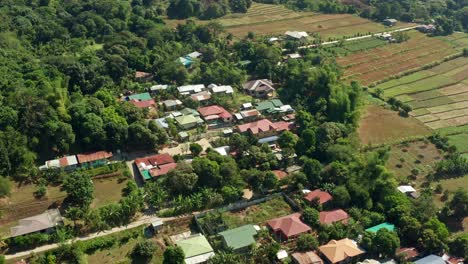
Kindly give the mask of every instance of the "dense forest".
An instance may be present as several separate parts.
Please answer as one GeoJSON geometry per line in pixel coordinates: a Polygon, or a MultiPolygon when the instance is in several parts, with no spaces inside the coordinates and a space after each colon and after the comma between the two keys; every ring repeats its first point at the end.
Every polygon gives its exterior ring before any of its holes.
{"type": "MultiPolygon", "coordinates": [[[[286,184],[294,191],[318,188],[334,193],[339,207],[347,209],[354,220],[348,225],[321,226],[317,222],[318,208],[304,208],[306,221],[319,231],[318,239],[321,243],[345,237],[357,237],[366,228],[388,220],[397,226],[399,233],[367,235],[363,238],[363,246],[374,256],[389,255],[400,245],[417,245],[426,253],[449,252],[466,257],[468,236],[449,237],[449,231],[440,218],[454,216],[458,219],[466,215],[468,195],[462,190],[451,199],[440,214],[433,203],[430,189],[424,191],[418,200],[411,200],[396,190],[397,182],[393,174],[385,168],[389,149],[384,147],[364,152],[352,136],[358,123],[364,90],[357,82],[345,83],[341,79],[342,72],[332,57],[318,49],[300,51],[303,59],[278,63],[283,57],[281,48],[260,37],[251,36],[237,42],[218,23],[197,24],[190,19],[174,28],[166,26],[163,19],[165,15],[176,18],[197,17],[201,19],[217,18],[228,13],[245,12],[251,4],[251,0],[221,1],[173,0],[166,2],[150,0],[117,1],[111,0],[4,0],[0,2],[0,174],[1,186],[5,176],[17,182],[42,182],[52,176],[38,170],[37,166],[50,158],[86,151],[106,150],[127,152],[158,149],[177,133],[161,129],[146,117],[150,113],[118,99],[127,92],[146,92],[149,86],[135,79],[135,71],[152,72],[156,83],[173,85],[219,83],[239,88],[249,78],[269,78],[279,85],[278,97],[296,109],[297,135],[286,131],[279,137],[279,144],[285,153],[296,153],[302,169],[283,182],[277,180],[270,170],[288,167],[287,161],[279,162],[267,145],[257,146],[255,139],[238,134],[218,140],[217,145],[229,145],[236,154],[232,157],[224,157],[211,150],[202,158],[196,145],[190,147],[194,158],[190,165],[181,162],[162,180],[149,183],[141,190],[132,181],[124,190],[126,196],[119,202],[97,209],[90,209],[93,193],[90,177],[81,171],[64,176],[60,183],[67,194],[67,217],[86,226],[86,232],[106,230],[113,226],[125,224],[146,204],[157,209],[170,205],[167,215],[176,215],[218,206],[240,200],[244,186],[250,186],[256,193],[265,194],[286,184]],[[205,55],[188,70],[176,59],[195,50],[205,55]],[[239,61],[251,61],[247,67],[241,67],[239,61]]],[[[364,17],[380,20],[389,17],[410,21],[415,19],[428,20],[434,17],[446,32],[468,28],[468,5],[466,0],[450,1],[370,1],[298,1],[261,1],[287,5],[291,8],[336,13],[358,13],[364,17]]],[[[467,160],[454,158],[440,164],[439,173],[451,172],[461,174],[456,168],[467,165],[467,160]]],[[[29,242],[19,239],[11,243],[19,248],[27,248],[29,242]]],[[[252,258],[260,263],[267,262],[259,250],[252,258]]],[[[178,92],[170,90],[166,98],[173,98],[178,92]]],[[[41,243],[59,240],[54,237],[41,243]]]]}

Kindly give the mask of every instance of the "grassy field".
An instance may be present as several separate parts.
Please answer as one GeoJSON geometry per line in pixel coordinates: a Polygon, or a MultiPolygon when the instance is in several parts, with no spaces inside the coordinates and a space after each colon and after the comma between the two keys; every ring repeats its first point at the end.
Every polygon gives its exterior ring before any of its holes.
{"type": "MultiPolygon", "coordinates": [[[[141,236],[135,239],[131,239],[126,242],[108,249],[95,252],[94,254],[88,255],[88,264],[117,263],[142,263],[138,261],[140,260],[132,259],[131,253],[138,239],[150,239],[157,245],[157,249],[154,253],[153,257],[150,263],[155,264],[161,264],[163,260],[163,253],[166,247],[165,240],[169,241],[169,237],[190,230],[191,218],[183,218],[172,222],[168,222],[156,236],[150,237],[149,230],[143,231],[143,227],[138,227],[141,231],[141,236]]],[[[117,233],[116,236],[122,235],[121,233],[117,233]]]]}
{"type": "MultiPolygon", "coordinates": [[[[346,36],[353,36],[359,33],[363,34],[371,32],[380,32],[385,31],[386,27],[382,24],[373,22],[359,17],[347,14],[317,14],[310,12],[295,12],[280,5],[263,4],[254,2],[246,14],[233,14],[214,20],[225,27],[227,31],[240,38],[245,37],[249,32],[253,32],[259,35],[282,35],[285,31],[292,30],[306,31],[312,33],[316,33],[320,35],[325,39],[346,36]]],[[[167,20],[166,23],[170,26],[174,26],[179,23],[184,22],[179,20],[167,20]]],[[[395,28],[404,27],[410,25],[405,23],[398,23],[395,28]]],[[[197,21],[197,23],[207,23],[208,21],[197,21]]]]}
{"type": "Polygon", "coordinates": [[[294,212],[288,204],[284,200],[282,197],[280,197],[255,205],[251,206],[247,208],[240,210],[224,212],[222,213],[222,217],[229,228],[234,228],[242,225],[249,224],[262,224],[271,219],[283,216],[290,214],[294,212]]]}
{"type": "Polygon", "coordinates": [[[416,186],[419,186],[422,181],[433,169],[433,165],[438,161],[442,159],[442,153],[431,143],[423,141],[417,141],[409,143],[394,145],[391,149],[389,160],[387,164],[387,168],[393,171],[398,180],[402,183],[406,183],[409,180],[414,182],[416,186]],[[412,169],[416,169],[420,172],[411,180],[412,169]]]}
{"type": "Polygon", "coordinates": [[[462,153],[468,153],[468,134],[456,134],[458,135],[454,135],[448,136],[449,142],[450,144],[455,146],[457,150],[458,151],[462,153]]]}
{"type": "MultiPolygon", "coordinates": [[[[364,85],[369,85],[381,81],[398,74],[419,68],[430,63],[441,60],[447,56],[459,53],[464,46],[452,44],[451,42],[438,38],[431,38],[421,33],[414,31],[409,32],[410,38],[408,41],[401,43],[395,43],[364,51],[354,53],[350,55],[341,57],[337,59],[338,63],[344,68],[344,79],[360,81],[364,85]]],[[[401,90],[410,89],[414,92],[426,89],[415,86],[406,87],[405,84],[410,84],[414,81],[426,77],[424,73],[416,76],[406,77],[396,80],[390,81],[389,84],[381,84],[380,89],[389,89],[395,86],[395,89],[387,92],[394,96],[401,94],[401,90]]],[[[427,84],[434,86],[447,84],[450,76],[446,78],[436,78],[427,81],[427,84]]]]}
{"type": "Polygon", "coordinates": [[[126,185],[129,179],[117,177],[111,177],[113,178],[97,179],[93,180],[95,191],[95,197],[93,202],[91,206],[95,208],[101,207],[110,203],[119,201],[122,197],[122,190],[126,185]]]}
{"type": "Polygon", "coordinates": [[[360,139],[363,144],[379,144],[392,142],[411,137],[430,135],[430,130],[424,126],[421,122],[411,117],[405,118],[398,115],[398,113],[370,103],[363,114],[359,124],[358,133],[360,139]]]}
{"type": "Polygon", "coordinates": [[[410,114],[431,129],[440,129],[461,126],[468,124],[468,57],[460,57],[455,59],[445,62],[433,68],[414,73],[407,76],[378,85],[374,89],[380,89],[384,91],[384,98],[389,98],[394,97],[411,105],[413,110],[410,114]]]}
{"type": "Polygon", "coordinates": [[[4,235],[9,233],[9,228],[15,225],[19,219],[20,219],[42,213],[50,207],[56,206],[57,204],[61,204],[66,195],[64,192],[60,191],[59,187],[48,186],[47,191],[47,196],[41,199],[37,199],[33,196],[37,188],[35,185],[29,184],[31,185],[18,185],[14,186],[10,197],[5,199],[0,199],[0,209],[2,212],[2,217],[0,220],[0,234],[4,235]]]}

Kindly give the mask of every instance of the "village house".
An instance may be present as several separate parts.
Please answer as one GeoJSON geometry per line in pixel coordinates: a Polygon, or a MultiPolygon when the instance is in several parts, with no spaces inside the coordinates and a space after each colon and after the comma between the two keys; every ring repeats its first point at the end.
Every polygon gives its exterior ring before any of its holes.
{"type": "Polygon", "coordinates": [[[50,160],[46,161],[45,164],[39,167],[40,170],[55,169],[63,168],[66,171],[75,170],[78,166],[78,161],[76,157],[76,155],[69,155],[71,156],[66,156],[58,159],[50,160]]]}
{"type": "Polygon", "coordinates": [[[254,80],[247,82],[243,84],[243,89],[250,95],[257,98],[269,98],[273,96],[275,90],[274,85],[270,80],[264,79],[260,79],[262,80],[254,80]]]}
{"type": "Polygon", "coordinates": [[[380,229],[385,229],[389,231],[395,231],[395,226],[392,224],[386,222],[375,226],[365,229],[365,231],[373,233],[377,233],[380,229]]]}
{"type": "Polygon", "coordinates": [[[294,113],[294,109],[289,105],[285,105],[278,99],[273,99],[266,101],[260,102],[256,104],[255,108],[264,115],[287,114],[294,113]]]}
{"type": "Polygon", "coordinates": [[[303,31],[286,31],[285,34],[288,39],[297,40],[307,39],[309,36],[307,32],[303,31]]]}
{"type": "Polygon", "coordinates": [[[274,174],[278,181],[285,179],[288,175],[289,174],[285,171],[281,170],[272,170],[273,175],[274,174]]]}
{"type": "Polygon", "coordinates": [[[233,121],[233,116],[227,110],[222,107],[218,105],[212,105],[210,106],[202,107],[198,108],[198,111],[209,126],[217,126],[223,124],[229,123],[233,121]]]}
{"type": "Polygon", "coordinates": [[[208,91],[204,91],[190,95],[191,99],[197,102],[202,103],[209,101],[211,98],[211,93],[208,91]]]}
{"type": "Polygon", "coordinates": [[[402,255],[404,259],[408,260],[409,261],[413,260],[419,256],[420,254],[418,250],[416,248],[412,247],[405,247],[401,248],[398,248],[396,251],[396,255],[402,255]]]}
{"type": "Polygon", "coordinates": [[[58,209],[52,209],[48,210],[41,214],[19,220],[18,225],[11,228],[10,231],[10,237],[16,237],[29,234],[36,233],[50,233],[54,231],[56,227],[63,224],[63,219],[58,209]]]}
{"type": "Polygon", "coordinates": [[[417,30],[423,33],[433,33],[436,29],[435,25],[431,24],[427,24],[429,25],[420,25],[416,27],[417,30]]]}
{"type": "Polygon", "coordinates": [[[78,163],[79,163],[81,167],[89,168],[93,168],[101,166],[106,165],[113,156],[112,152],[102,151],[97,151],[99,152],[94,152],[82,154],[78,154],[77,157],[78,163]]]}
{"type": "Polygon", "coordinates": [[[323,245],[318,248],[320,252],[329,262],[333,264],[338,263],[343,263],[348,262],[356,258],[356,257],[365,253],[363,250],[358,247],[356,242],[347,238],[339,240],[332,240],[325,245],[323,245]]]}
{"type": "Polygon", "coordinates": [[[309,192],[304,196],[304,199],[308,201],[310,204],[317,203],[322,206],[327,203],[331,201],[334,198],[328,192],[320,190],[321,189],[316,189],[316,190],[309,192]]]}
{"type": "Polygon", "coordinates": [[[152,73],[145,72],[141,71],[136,71],[134,76],[136,81],[143,82],[149,82],[153,80],[154,76],[152,73]]]}
{"type": "Polygon", "coordinates": [[[301,217],[301,213],[295,213],[290,215],[270,220],[267,223],[268,228],[273,232],[278,240],[282,241],[286,241],[290,239],[296,238],[302,234],[308,233],[312,230],[308,225],[304,224],[300,218],[301,217]]]}
{"type": "Polygon", "coordinates": [[[160,103],[161,104],[164,106],[167,111],[171,111],[179,109],[183,104],[180,100],[176,99],[168,99],[170,100],[165,100],[160,103]]]}
{"type": "Polygon", "coordinates": [[[405,194],[410,197],[415,199],[419,197],[419,194],[412,186],[408,185],[404,185],[397,187],[398,191],[405,194]]]}
{"type": "Polygon", "coordinates": [[[187,108],[183,108],[180,112],[175,112],[170,114],[174,116],[174,119],[179,128],[186,130],[188,130],[196,127],[203,124],[205,122],[200,118],[200,114],[195,110],[187,108]]]}
{"type": "Polygon", "coordinates": [[[155,100],[152,98],[150,94],[146,92],[146,93],[133,94],[125,97],[124,100],[129,102],[139,108],[147,108],[154,107],[156,104],[155,100]]]}
{"type": "Polygon", "coordinates": [[[244,110],[239,113],[236,113],[235,116],[238,121],[252,122],[260,118],[261,116],[261,115],[259,111],[255,109],[252,109],[248,110],[244,110]]]}
{"type": "Polygon", "coordinates": [[[228,249],[231,249],[238,253],[245,252],[249,250],[251,245],[255,244],[255,237],[257,233],[257,229],[252,225],[245,225],[240,227],[221,232],[219,234],[222,239],[224,247],[228,249]]]}
{"type": "Polygon", "coordinates": [[[241,133],[249,133],[259,138],[263,138],[273,136],[283,131],[290,130],[293,126],[289,123],[282,121],[274,123],[267,119],[262,119],[260,120],[240,125],[237,126],[237,130],[241,133]]]}
{"type": "Polygon", "coordinates": [[[173,158],[168,154],[164,153],[136,159],[134,161],[135,166],[139,169],[140,175],[145,181],[162,176],[166,174],[171,170],[176,168],[177,165],[173,158]]]}
{"type": "Polygon", "coordinates": [[[414,264],[446,264],[445,260],[442,257],[435,255],[432,254],[418,260],[414,261],[414,264]]]}
{"type": "Polygon", "coordinates": [[[337,210],[327,211],[321,211],[319,214],[319,220],[321,224],[326,225],[332,224],[336,222],[338,222],[347,223],[350,217],[349,216],[344,210],[340,209],[335,209],[337,210]]]}
{"type": "Polygon", "coordinates": [[[190,264],[207,263],[208,259],[214,256],[215,254],[213,249],[206,238],[206,237],[200,234],[197,234],[186,239],[180,240],[176,242],[176,245],[180,247],[184,253],[185,257],[185,264],[190,264]]]}
{"type": "Polygon", "coordinates": [[[196,59],[199,59],[202,55],[203,54],[197,51],[195,51],[193,52],[188,54],[183,57],[180,57],[176,60],[179,62],[183,65],[188,68],[192,66],[196,59]]]}
{"type": "Polygon", "coordinates": [[[307,252],[296,252],[291,255],[294,264],[324,264],[323,260],[313,251],[309,251],[307,252]]]}
{"type": "Polygon", "coordinates": [[[219,86],[215,84],[211,84],[207,87],[212,91],[213,94],[219,94],[232,95],[234,94],[234,90],[231,86],[227,85],[225,85],[219,86]]]}
{"type": "Polygon", "coordinates": [[[149,90],[152,94],[156,94],[162,91],[163,91],[167,90],[169,86],[167,85],[154,85],[150,87],[149,90]]]}
{"type": "Polygon", "coordinates": [[[197,93],[199,93],[205,90],[206,88],[204,84],[197,84],[193,85],[189,85],[179,86],[177,89],[181,96],[182,95],[189,95],[197,93]]]}

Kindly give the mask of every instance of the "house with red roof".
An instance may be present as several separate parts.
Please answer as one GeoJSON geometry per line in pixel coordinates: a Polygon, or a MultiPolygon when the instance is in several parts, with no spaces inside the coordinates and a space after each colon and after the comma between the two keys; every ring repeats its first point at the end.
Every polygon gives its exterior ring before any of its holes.
{"type": "Polygon", "coordinates": [[[203,107],[198,108],[198,111],[207,124],[211,124],[228,123],[232,122],[233,118],[233,115],[228,112],[227,110],[222,107],[218,105],[213,105],[209,106],[203,107]]]}
{"type": "Polygon", "coordinates": [[[311,228],[300,220],[301,214],[299,213],[295,213],[290,215],[270,220],[267,223],[268,228],[276,235],[279,240],[284,241],[295,238],[302,234],[311,232],[311,228]]]}
{"type": "Polygon", "coordinates": [[[170,171],[176,168],[177,164],[173,158],[169,154],[165,153],[163,154],[159,154],[146,157],[142,158],[135,159],[134,162],[135,165],[138,169],[142,178],[145,180],[147,180],[165,175],[170,171]]]}
{"type": "Polygon", "coordinates": [[[337,210],[327,211],[323,211],[319,213],[319,220],[321,224],[326,224],[324,225],[331,224],[338,222],[347,223],[350,217],[349,216],[344,210],[340,209],[335,209],[337,210]]]}
{"type": "Polygon", "coordinates": [[[276,177],[279,180],[281,180],[287,177],[288,175],[288,173],[282,170],[272,170],[272,172],[276,177]]]}
{"type": "Polygon", "coordinates": [[[260,138],[272,136],[277,134],[283,131],[290,130],[293,126],[289,123],[282,121],[274,123],[267,119],[262,119],[260,120],[244,124],[237,126],[237,130],[241,133],[249,133],[260,138]]]}
{"type": "Polygon", "coordinates": [[[323,205],[328,202],[332,200],[332,197],[328,192],[320,190],[321,189],[317,189],[315,190],[310,192],[305,195],[304,198],[306,200],[310,203],[313,203],[318,202],[318,204],[323,205]]]}
{"type": "Polygon", "coordinates": [[[109,159],[113,157],[113,156],[112,152],[102,151],[97,151],[99,152],[94,152],[76,155],[78,162],[79,163],[81,167],[90,168],[99,167],[97,166],[102,166],[108,163],[109,159]]]}

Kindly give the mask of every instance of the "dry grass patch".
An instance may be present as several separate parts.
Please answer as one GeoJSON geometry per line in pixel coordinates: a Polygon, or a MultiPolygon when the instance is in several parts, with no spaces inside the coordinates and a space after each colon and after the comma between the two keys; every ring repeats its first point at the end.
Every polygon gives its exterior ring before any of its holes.
{"type": "Polygon", "coordinates": [[[416,136],[424,136],[430,134],[430,130],[425,127],[424,124],[414,118],[410,117],[406,118],[402,117],[396,112],[376,105],[370,104],[367,108],[360,121],[360,124],[358,130],[359,138],[363,144],[381,144],[416,136]]]}

